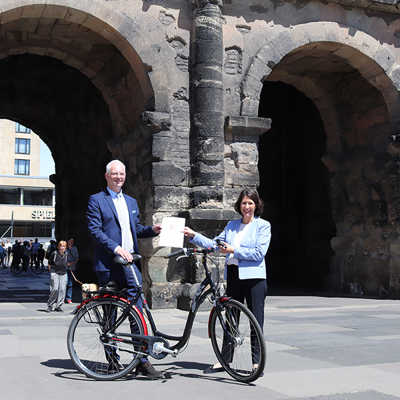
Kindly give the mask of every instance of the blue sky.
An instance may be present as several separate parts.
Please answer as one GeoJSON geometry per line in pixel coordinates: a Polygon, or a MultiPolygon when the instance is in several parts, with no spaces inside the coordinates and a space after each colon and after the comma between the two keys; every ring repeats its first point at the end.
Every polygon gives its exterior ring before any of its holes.
{"type": "Polygon", "coordinates": [[[50,175],[54,173],[55,173],[55,166],[53,158],[49,149],[45,143],[41,140],[40,143],[40,176],[48,177],[50,175]]]}

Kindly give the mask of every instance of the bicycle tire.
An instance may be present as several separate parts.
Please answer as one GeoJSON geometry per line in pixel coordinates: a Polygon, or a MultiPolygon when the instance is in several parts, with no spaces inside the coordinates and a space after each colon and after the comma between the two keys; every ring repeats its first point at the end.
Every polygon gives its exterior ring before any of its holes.
{"type": "MultiPolygon", "coordinates": [[[[100,298],[88,302],[75,316],[71,322],[68,332],[67,341],[68,350],[72,361],[79,371],[92,379],[104,381],[117,379],[126,375],[136,367],[140,360],[141,355],[133,345],[125,344],[121,344],[117,341],[113,342],[115,350],[101,342],[100,335],[104,327],[118,317],[126,307],[126,303],[120,300],[112,298],[100,298]],[[115,370],[109,370],[113,361],[108,360],[111,357],[117,360],[118,368],[115,370]],[[123,351],[124,348],[133,352],[123,351]]],[[[141,318],[133,307],[128,316],[117,329],[116,337],[118,337],[118,333],[131,333],[130,322],[132,324],[134,332],[143,335],[145,331],[141,318]]]]}
{"type": "Polygon", "coordinates": [[[210,337],[213,349],[219,362],[228,374],[238,381],[245,383],[249,383],[257,379],[263,372],[266,361],[266,349],[265,342],[262,331],[256,319],[249,309],[241,303],[233,299],[229,299],[222,303],[222,308],[220,314],[214,307],[210,317],[210,337]],[[225,333],[220,318],[222,318],[229,333],[225,333]]]}

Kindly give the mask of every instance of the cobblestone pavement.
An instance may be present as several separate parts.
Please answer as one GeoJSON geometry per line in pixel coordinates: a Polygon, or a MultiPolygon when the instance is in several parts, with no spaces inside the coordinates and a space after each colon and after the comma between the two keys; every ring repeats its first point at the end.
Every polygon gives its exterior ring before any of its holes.
{"type": "MultiPolygon", "coordinates": [[[[268,359],[265,375],[251,385],[238,384],[225,373],[206,375],[201,372],[215,359],[207,333],[208,312],[200,312],[194,325],[192,337],[187,350],[175,359],[152,360],[158,369],[171,372],[171,379],[152,381],[130,378],[112,382],[95,382],[77,372],[69,358],[66,346],[66,333],[72,316],[70,312],[77,304],[65,305],[63,314],[47,314],[45,300],[35,302],[32,296],[47,285],[45,275],[39,277],[27,276],[7,279],[0,275],[2,298],[0,305],[0,380],[3,398],[10,398],[14,400],[45,399],[56,397],[60,400],[75,398],[94,398],[98,400],[116,398],[151,397],[155,399],[232,399],[351,400],[400,400],[400,301],[330,297],[278,296],[269,297],[266,306],[265,336],[267,341],[268,359]],[[32,292],[19,300],[15,294],[6,299],[5,292],[14,291],[23,286],[32,292]]],[[[154,311],[155,318],[162,330],[172,334],[178,334],[182,331],[187,312],[174,309],[154,311]]]]}

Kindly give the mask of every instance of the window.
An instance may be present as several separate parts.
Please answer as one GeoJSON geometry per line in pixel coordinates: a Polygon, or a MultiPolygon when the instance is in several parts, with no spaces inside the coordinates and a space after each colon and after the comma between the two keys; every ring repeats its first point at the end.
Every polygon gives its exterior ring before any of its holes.
{"type": "Polygon", "coordinates": [[[14,173],[16,175],[29,175],[30,173],[30,160],[16,159],[15,158],[14,173]]]}
{"type": "Polygon", "coordinates": [[[23,193],[23,204],[26,205],[52,206],[53,200],[53,189],[30,188],[24,188],[23,193]]]}
{"type": "Polygon", "coordinates": [[[19,205],[20,203],[20,189],[18,188],[7,188],[3,187],[1,188],[0,189],[0,204],[8,204],[19,205]]]}
{"type": "MultiPolygon", "coordinates": [[[[14,238],[17,237],[51,237],[52,229],[52,223],[48,222],[35,222],[31,223],[27,222],[20,222],[16,221],[18,222],[14,222],[13,234],[14,238]]],[[[9,224],[0,223],[0,233],[2,234],[9,228],[9,224]]],[[[10,237],[11,235],[10,229],[4,237],[10,237]]]]}
{"type": "Polygon", "coordinates": [[[19,133],[30,133],[30,129],[22,125],[23,124],[16,123],[16,132],[19,133]]]}
{"type": "Polygon", "coordinates": [[[30,139],[28,139],[16,138],[15,143],[15,153],[18,154],[30,154],[30,139]]]}

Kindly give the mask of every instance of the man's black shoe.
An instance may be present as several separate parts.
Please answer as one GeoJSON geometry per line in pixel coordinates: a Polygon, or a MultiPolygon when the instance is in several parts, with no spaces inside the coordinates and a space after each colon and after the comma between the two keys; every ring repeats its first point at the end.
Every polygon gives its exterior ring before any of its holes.
{"type": "Polygon", "coordinates": [[[139,364],[136,369],[136,375],[142,375],[148,378],[149,379],[158,379],[163,378],[163,376],[162,372],[156,370],[153,366],[149,361],[147,361],[139,364]]]}

